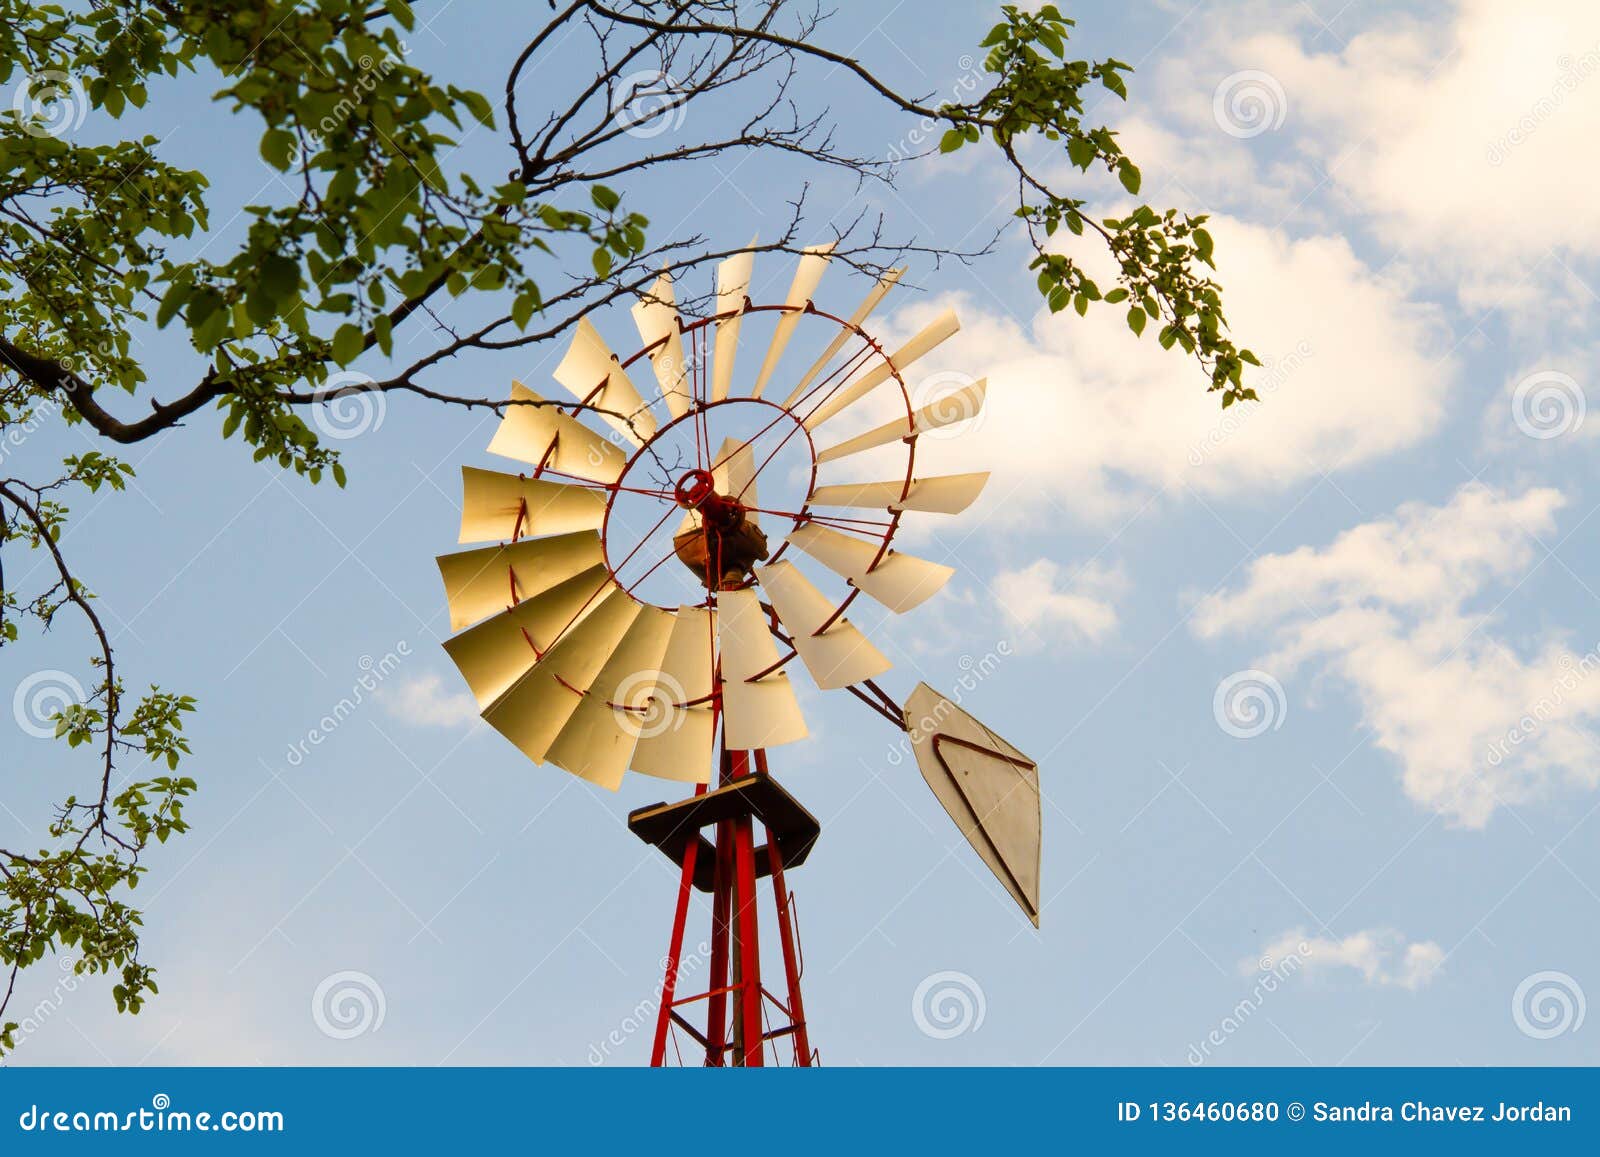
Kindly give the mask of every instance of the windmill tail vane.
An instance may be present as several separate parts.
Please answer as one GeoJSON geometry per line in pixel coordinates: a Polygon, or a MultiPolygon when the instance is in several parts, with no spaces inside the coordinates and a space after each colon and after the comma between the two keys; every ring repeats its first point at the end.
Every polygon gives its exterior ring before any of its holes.
{"type": "Polygon", "coordinates": [[[845,614],[861,595],[898,615],[914,610],[948,583],[954,568],[893,549],[905,514],[961,514],[980,496],[987,473],[920,476],[915,469],[918,438],[956,436],[985,406],[987,383],[975,379],[919,407],[904,373],[960,328],[949,310],[891,351],[863,327],[904,271],[889,270],[850,315],[826,313],[814,299],[834,246],[805,249],[783,302],[757,305],[749,296],[754,254],[743,250],[718,266],[714,315],[687,323],[676,309],[672,278],[665,272],[631,310],[640,344],[621,359],[587,318],[578,322],[553,378],[573,401],[552,405],[518,382],[487,450],[521,465],[516,473],[464,465],[460,543],[481,545],[439,557],[453,634],[444,644],[489,724],[530,758],[614,791],[629,771],[684,784],[693,794],[632,811],[628,827],[679,868],[651,1064],[691,1058],[713,1067],[816,1062],[801,994],[803,963],[794,899],[785,875],[807,861],[821,825],[769,771],[769,752],[809,733],[789,671],[802,667],[820,691],[844,690],[905,731],[921,774],[966,841],[1034,925],[1039,923],[1041,810],[1037,764],[926,683],[901,705],[876,682],[892,664],[845,614]],[[703,989],[682,992],[683,943],[697,890],[710,896],[711,938],[703,989]],[[757,371],[738,358],[741,328],[764,320],[772,332],[757,371]],[[845,413],[869,420],[875,410],[893,417],[847,437],[827,439],[823,427],[845,413]],[[814,360],[791,377],[783,355],[808,343],[814,360]],[[763,984],[763,961],[781,968],[782,984],[763,984]],[[633,379],[654,376],[647,395],[633,379]]]}

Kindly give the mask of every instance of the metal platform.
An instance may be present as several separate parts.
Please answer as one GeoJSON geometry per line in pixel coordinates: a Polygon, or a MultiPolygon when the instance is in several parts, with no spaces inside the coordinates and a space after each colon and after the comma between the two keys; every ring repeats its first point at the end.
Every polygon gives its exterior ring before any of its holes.
{"type": "MultiPolygon", "coordinates": [[[[759,820],[766,829],[768,840],[776,844],[784,871],[803,864],[820,833],[820,823],[800,803],[767,774],[750,774],[711,791],[674,803],[659,803],[634,810],[629,814],[628,826],[640,839],[659,848],[681,868],[691,841],[697,841],[699,848],[694,866],[694,887],[703,892],[713,892],[716,857],[713,844],[699,833],[705,827],[746,816],[759,820]]],[[[756,874],[760,878],[771,874],[765,845],[755,849],[756,874]]]]}

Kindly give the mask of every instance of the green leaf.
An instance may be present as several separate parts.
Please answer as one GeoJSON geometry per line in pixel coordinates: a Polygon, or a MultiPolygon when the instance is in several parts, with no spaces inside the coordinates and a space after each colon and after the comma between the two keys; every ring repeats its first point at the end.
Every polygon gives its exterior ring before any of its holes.
{"type": "Polygon", "coordinates": [[[415,24],[415,18],[410,5],[403,0],[384,0],[384,7],[403,29],[409,31],[413,29],[415,24]]]}
{"type": "Polygon", "coordinates": [[[458,92],[458,97],[468,110],[479,123],[488,128],[494,128],[494,119],[490,104],[482,94],[472,91],[462,91],[458,92]]]}
{"type": "Polygon", "coordinates": [[[1141,175],[1137,167],[1129,160],[1125,158],[1118,161],[1118,175],[1122,185],[1131,194],[1136,194],[1140,191],[1141,175]]]}
{"type": "Polygon", "coordinates": [[[271,165],[279,171],[287,171],[290,167],[298,147],[298,140],[292,132],[279,128],[272,128],[263,134],[260,144],[260,155],[271,165]]]}
{"type": "Polygon", "coordinates": [[[339,327],[333,338],[333,357],[341,366],[347,365],[361,354],[365,345],[365,336],[362,330],[354,324],[345,323],[339,327]]]}
{"type": "Polygon", "coordinates": [[[265,258],[262,263],[259,281],[262,288],[273,302],[282,302],[290,298],[298,291],[300,284],[300,268],[296,261],[280,254],[273,254],[265,258]]]}
{"type": "Polygon", "coordinates": [[[953,152],[966,143],[966,136],[960,128],[952,128],[944,133],[940,141],[939,150],[941,154],[953,152]]]}

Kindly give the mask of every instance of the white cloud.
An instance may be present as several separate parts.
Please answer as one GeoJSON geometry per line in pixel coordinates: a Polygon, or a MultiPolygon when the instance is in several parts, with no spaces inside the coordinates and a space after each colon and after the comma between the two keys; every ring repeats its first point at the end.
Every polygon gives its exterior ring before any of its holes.
{"type": "MultiPolygon", "coordinates": [[[[958,307],[964,329],[911,370],[911,386],[959,373],[988,377],[988,411],[961,437],[919,442],[918,467],[928,473],[964,469],[994,469],[983,510],[1017,520],[1053,507],[1090,519],[1124,515],[1158,491],[1227,496],[1287,484],[1412,446],[1437,428],[1453,372],[1433,309],[1408,302],[1404,288],[1365,267],[1341,237],[1291,240],[1279,231],[1218,216],[1212,223],[1232,331],[1267,364],[1254,378],[1263,401],[1222,411],[1198,364],[1128,331],[1120,308],[1093,309],[1086,318],[1039,313],[1026,328],[969,300],[943,299],[904,307],[894,320],[897,333],[919,328],[949,304],[958,307]]],[[[866,471],[864,455],[844,461],[866,471]]],[[[823,446],[832,438],[831,424],[820,435],[823,446]]],[[[863,425],[874,415],[852,414],[863,425]]]]}
{"type": "Polygon", "coordinates": [[[1355,969],[1371,985],[1399,987],[1414,991],[1431,982],[1444,959],[1444,950],[1434,941],[1407,942],[1403,935],[1393,930],[1383,929],[1364,930],[1339,939],[1307,935],[1304,929],[1296,929],[1284,933],[1265,946],[1259,962],[1250,962],[1246,970],[1267,966],[1268,960],[1277,967],[1293,959],[1295,971],[1314,973],[1343,968],[1355,969]]]}
{"type": "Polygon", "coordinates": [[[398,720],[415,725],[451,728],[461,726],[479,718],[479,710],[471,695],[463,691],[447,691],[439,674],[427,673],[404,681],[396,685],[382,687],[375,694],[388,713],[398,720]]]}
{"type": "Polygon", "coordinates": [[[1092,643],[1102,641],[1116,626],[1119,618],[1111,598],[1125,588],[1125,578],[1120,572],[1093,562],[1068,575],[1052,560],[1042,558],[1020,569],[1006,571],[996,576],[990,587],[1008,621],[1019,631],[1019,647],[1033,647],[1050,638],[1076,643],[1092,643]]]}
{"type": "Polygon", "coordinates": [[[1548,640],[1527,658],[1496,632],[1495,610],[1543,555],[1540,539],[1553,534],[1564,497],[1553,489],[1532,489],[1513,497],[1475,483],[1464,486],[1442,507],[1406,503],[1391,516],[1352,528],[1322,550],[1310,547],[1254,560],[1241,588],[1207,597],[1196,609],[1193,627],[1202,638],[1264,630],[1276,648],[1254,663],[1284,678],[1303,665],[1314,665],[1353,689],[1375,744],[1400,760],[1404,792],[1419,804],[1468,827],[1483,827],[1499,806],[1547,797],[1561,783],[1590,788],[1600,785],[1600,763],[1592,724],[1600,710],[1600,654],[1590,650],[1581,657],[1548,640]],[[1480,597],[1489,610],[1473,609],[1480,597]]]}
{"type": "MultiPolygon", "coordinates": [[[[1240,36],[1237,23],[1198,45],[1173,71],[1192,98],[1185,107],[1196,129],[1210,118],[1198,108],[1200,91],[1236,69],[1261,70],[1280,84],[1289,108],[1280,133],[1309,172],[1335,190],[1346,207],[1368,218],[1382,241],[1460,278],[1464,301],[1483,308],[1509,298],[1514,305],[1548,304],[1550,281],[1566,280],[1560,264],[1544,262],[1550,251],[1567,260],[1600,256],[1600,205],[1591,194],[1600,169],[1593,142],[1600,130],[1600,6],[1589,0],[1539,0],[1513,5],[1500,0],[1459,0],[1445,21],[1392,13],[1342,43],[1299,9],[1254,25],[1263,30],[1240,36]],[[1537,266],[1539,284],[1517,284],[1537,266]]],[[[1217,133],[1218,148],[1237,149],[1222,132],[1217,133]]]]}

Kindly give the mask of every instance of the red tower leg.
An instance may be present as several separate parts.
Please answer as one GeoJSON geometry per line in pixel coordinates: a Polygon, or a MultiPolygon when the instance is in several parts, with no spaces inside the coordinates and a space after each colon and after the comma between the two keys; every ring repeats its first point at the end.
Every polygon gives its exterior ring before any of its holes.
{"type": "MultiPolygon", "coordinates": [[[[688,912],[693,886],[694,873],[699,848],[697,843],[691,843],[686,849],[668,954],[665,960],[665,972],[661,991],[657,1025],[652,1048],[651,1067],[659,1067],[664,1064],[666,1046],[674,1002],[688,912]]],[[[702,784],[697,794],[702,793],[704,789],[702,784]]]]}
{"type": "MultiPolygon", "coordinates": [[[[737,1014],[740,1019],[740,1050],[744,1067],[760,1067],[764,1062],[762,1009],[763,991],[761,982],[757,908],[756,877],[752,820],[748,815],[733,820],[735,876],[734,902],[739,956],[739,971],[737,987],[737,1014]]],[[[745,752],[728,752],[730,781],[750,774],[749,754],[745,752]]]]}
{"type": "Polygon", "coordinates": [[[699,788],[691,799],[639,809],[630,818],[630,827],[679,861],[682,869],[651,1057],[651,1065],[663,1065],[674,1028],[683,1030],[704,1048],[705,1065],[754,1067],[768,1064],[767,1043],[791,1036],[798,1065],[811,1065],[812,1059],[800,990],[800,953],[784,871],[785,861],[797,866],[813,844],[818,830],[815,820],[766,775],[765,752],[722,752],[718,789],[699,788]],[[708,983],[705,992],[681,996],[678,981],[692,889],[710,891],[712,922],[708,983]],[[787,1003],[766,991],[761,980],[759,877],[770,875],[787,990],[787,1003]],[[769,1010],[782,1016],[770,1032],[765,1029],[769,1010]],[[756,845],[756,820],[761,818],[766,842],[756,845]],[[703,1032],[692,1011],[703,1010],[703,1032]]]}

